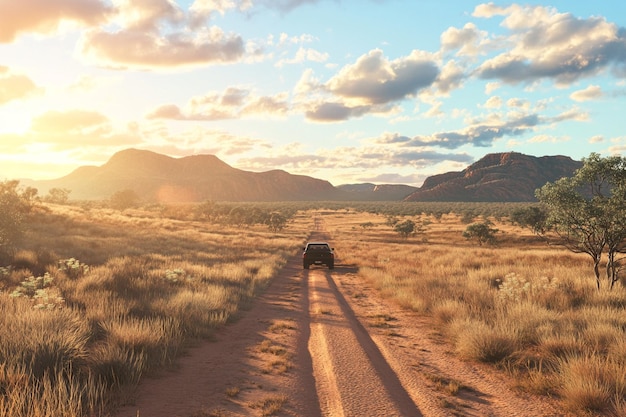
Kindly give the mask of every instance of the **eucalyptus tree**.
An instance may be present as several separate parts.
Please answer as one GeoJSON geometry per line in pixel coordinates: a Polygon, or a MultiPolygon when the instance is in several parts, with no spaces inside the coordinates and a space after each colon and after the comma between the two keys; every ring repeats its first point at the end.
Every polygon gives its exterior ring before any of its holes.
{"type": "Polygon", "coordinates": [[[536,191],[536,195],[540,202],[544,204],[548,211],[548,222],[561,240],[558,242],[574,252],[589,254],[592,259],[597,289],[601,288],[600,267],[603,256],[606,252],[606,276],[610,289],[619,279],[619,273],[624,256],[619,255],[626,253],[626,158],[619,156],[601,157],[598,153],[593,153],[587,158],[583,158],[583,166],[575,172],[572,177],[566,177],[545,185],[536,191]]]}

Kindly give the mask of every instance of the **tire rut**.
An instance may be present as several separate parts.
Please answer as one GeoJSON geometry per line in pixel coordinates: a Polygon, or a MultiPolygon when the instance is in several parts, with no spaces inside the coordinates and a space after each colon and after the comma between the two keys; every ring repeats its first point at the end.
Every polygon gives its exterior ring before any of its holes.
{"type": "Polygon", "coordinates": [[[366,415],[395,416],[423,416],[404,387],[346,301],[334,282],[332,272],[317,268],[306,272],[309,289],[311,326],[309,344],[309,350],[312,358],[314,375],[322,412],[325,416],[362,416],[366,415]]]}

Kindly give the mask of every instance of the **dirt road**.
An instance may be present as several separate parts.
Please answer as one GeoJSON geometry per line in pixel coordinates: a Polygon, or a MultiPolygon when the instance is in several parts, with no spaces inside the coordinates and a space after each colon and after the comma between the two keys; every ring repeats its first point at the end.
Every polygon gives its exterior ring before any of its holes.
{"type": "MultiPolygon", "coordinates": [[[[214,342],[207,342],[189,351],[174,370],[144,380],[128,405],[119,410],[115,417],[188,417],[233,416],[379,416],[568,416],[557,405],[544,398],[520,395],[510,388],[505,377],[486,366],[466,363],[455,359],[427,319],[402,310],[389,301],[382,299],[359,279],[357,266],[342,264],[339,258],[333,271],[321,266],[303,270],[299,256],[294,256],[268,289],[240,319],[218,331],[214,342]]],[[[326,240],[330,237],[319,232],[311,236],[311,240],[326,240]]]]}

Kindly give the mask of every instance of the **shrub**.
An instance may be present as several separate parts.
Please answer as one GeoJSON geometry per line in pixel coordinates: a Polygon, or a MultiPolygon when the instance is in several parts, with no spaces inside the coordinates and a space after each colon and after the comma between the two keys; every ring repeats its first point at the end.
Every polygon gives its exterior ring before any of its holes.
{"type": "Polygon", "coordinates": [[[19,189],[19,180],[8,181],[0,182],[0,260],[10,254],[23,234],[23,224],[26,216],[32,209],[37,191],[31,188],[19,189]]]}
{"type": "Polygon", "coordinates": [[[492,223],[487,220],[481,223],[474,223],[468,226],[463,233],[463,237],[469,240],[476,240],[481,247],[485,243],[493,245],[497,243],[495,234],[500,230],[491,227],[492,223]]]}
{"type": "Polygon", "coordinates": [[[394,230],[402,236],[402,238],[406,239],[415,232],[416,227],[415,222],[409,219],[408,219],[401,222],[396,223],[394,226],[394,230]]]}
{"type": "Polygon", "coordinates": [[[132,207],[136,207],[139,203],[140,199],[138,195],[134,190],[128,189],[116,192],[110,197],[110,207],[119,210],[124,210],[132,207]]]}
{"type": "Polygon", "coordinates": [[[561,388],[560,393],[567,408],[574,410],[583,410],[596,413],[605,413],[610,410],[614,397],[613,393],[617,393],[617,397],[621,398],[625,395],[626,371],[623,366],[602,356],[592,355],[588,356],[574,356],[563,359],[560,364],[561,374],[561,388]]]}
{"type": "Polygon", "coordinates": [[[515,351],[516,347],[515,336],[506,331],[502,331],[495,329],[483,322],[475,320],[465,319],[459,319],[450,326],[458,331],[456,338],[456,348],[461,357],[472,360],[489,363],[496,363],[508,357],[515,351]]]}

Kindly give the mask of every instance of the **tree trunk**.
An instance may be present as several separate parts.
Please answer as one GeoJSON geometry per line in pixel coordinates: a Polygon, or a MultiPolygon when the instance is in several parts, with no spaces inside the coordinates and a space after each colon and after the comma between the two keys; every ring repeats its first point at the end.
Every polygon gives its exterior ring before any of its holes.
{"type": "Polygon", "coordinates": [[[599,266],[600,258],[598,257],[597,256],[594,260],[594,272],[596,279],[596,281],[597,289],[600,290],[601,284],[600,279],[599,266]]]}

